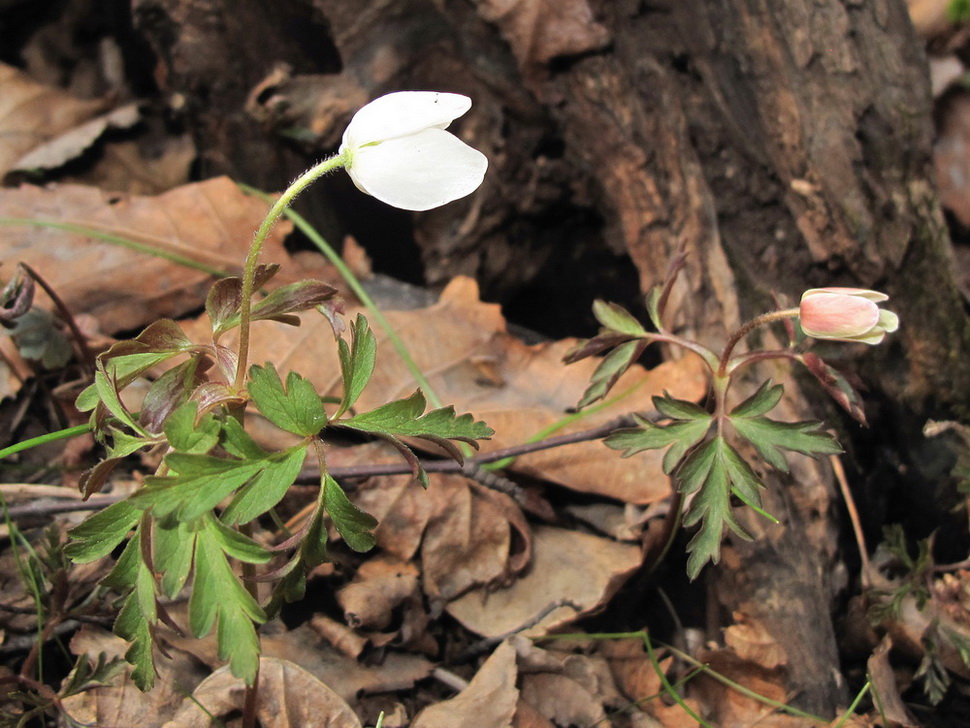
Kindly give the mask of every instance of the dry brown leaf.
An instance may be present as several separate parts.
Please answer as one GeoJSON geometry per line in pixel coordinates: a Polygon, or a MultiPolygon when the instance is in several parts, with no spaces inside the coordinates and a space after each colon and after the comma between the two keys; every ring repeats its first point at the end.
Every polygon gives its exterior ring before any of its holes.
{"type": "Polygon", "coordinates": [[[453,698],[430,706],[422,710],[415,718],[412,728],[453,728],[457,726],[473,726],[477,728],[506,728],[511,725],[519,695],[516,685],[516,650],[508,643],[501,643],[485,662],[465,689],[453,698]]]}
{"type": "MultiPolygon", "coordinates": [[[[681,706],[674,704],[668,705],[663,698],[665,692],[660,677],[645,650],[643,641],[638,639],[606,641],[599,644],[599,650],[608,660],[618,688],[626,698],[655,720],[654,724],[668,728],[696,728],[697,723],[681,706]]],[[[660,669],[665,672],[670,668],[673,658],[659,660],[660,669]]],[[[700,710],[695,700],[682,696],[689,707],[696,713],[700,710]]]]}
{"type": "Polygon", "coordinates": [[[545,526],[538,526],[533,529],[533,556],[529,569],[508,587],[494,590],[479,588],[446,605],[446,610],[469,630],[486,637],[497,637],[525,627],[525,635],[539,635],[574,621],[577,617],[591,613],[604,605],[628,576],[640,565],[640,549],[584,533],[545,526]],[[554,606],[562,600],[567,600],[574,606],[554,606]]]}
{"type": "Polygon", "coordinates": [[[379,555],[361,564],[350,583],[343,587],[337,594],[337,600],[343,610],[349,625],[379,630],[386,628],[393,617],[392,612],[402,604],[414,598],[418,593],[418,568],[412,563],[383,555],[379,555]]]}
{"type": "MultiPolygon", "coordinates": [[[[715,679],[705,672],[691,681],[691,694],[703,708],[703,715],[720,728],[747,728],[753,725],[764,726],[768,728],[805,728],[816,723],[782,713],[760,701],[745,695],[715,679]]],[[[783,703],[789,698],[785,691],[783,670],[766,670],[755,664],[741,659],[731,651],[719,650],[699,654],[698,659],[708,665],[711,670],[741,685],[759,696],[783,703]]]]}
{"type": "MultiPolygon", "coordinates": [[[[261,645],[263,658],[275,657],[295,663],[313,675],[348,702],[354,701],[357,696],[410,689],[418,681],[429,677],[433,667],[427,658],[419,655],[388,652],[380,664],[366,665],[337,651],[308,625],[304,624],[294,629],[275,634],[265,626],[261,633],[261,645]]],[[[224,664],[217,656],[216,635],[212,633],[201,639],[186,637],[166,636],[166,643],[193,655],[200,661],[214,669],[224,664]]],[[[179,609],[171,609],[173,616],[178,614],[179,609]]]]}
{"type": "Polygon", "coordinates": [[[548,673],[535,674],[524,675],[522,679],[522,700],[531,706],[556,725],[594,725],[607,723],[607,716],[601,698],[565,675],[548,673]]]}
{"type": "MultiPolygon", "coordinates": [[[[334,691],[300,666],[283,659],[264,657],[260,659],[259,683],[257,701],[257,717],[263,728],[304,728],[308,726],[323,728],[360,728],[361,722],[344,700],[334,691]]],[[[242,709],[245,691],[244,683],[225,667],[216,671],[196,688],[191,697],[184,700],[182,707],[173,719],[163,724],[165,728],[210,728],[212,716],[223,718],[242,709]]]]}
{"type": "MultiPolygon", "coordinates": [[[[244,194],[229,178],[218,178],[181,187],[155,197],[128,196],[72,184],[40,188],[29,186],[0,190],[0,217],[37,219],[79,225],[134,239],[222,271],[240,270],[254,232],[268,209],[266,203],[244,194]]],[[[110,332],[139,328],[162,316],[176,316],[201,306],[212,279],[209,274],[150,255],[67,231],[26,225],[0,225],[0,263],[10,272],[18,261],[27,262],[47,280],[75,313],[90,313],[97,317],[103,330],[110,332]]],[[[291,225],[279,224],[268,239],[266,259],[285,261],[282,242],[291,225]]]]}
{"type": "Polygon", "coordinates": [[[362,563],[351,582],[337,592],[337,601],[343,609],[346,622],[353,628],[365,631],[372,646],[381,646],[393,643],[398,646],[431,653],[437,653],[437,644],[427,632],[429,618],[425,609],[420,587],[418,567],[414,564],[382,553],[362,563]]]}
{"type": "Polygon", "coordinates": [[[556,726],[544,716],[535,708],[528,703],[521,700],[517,704],[516,712],[513,718],[512,728],[556,728],[556,726]]]}
{"type": "Polygon", "coordinates": [[[913,728],[919,724],[912,716],[901,698],[894,671],[889,661],[889,654],[893,645],[891,637],[887,634],[875,649],[867,662],[867,670],[874,694],[878,699],[881,709],[887,718],[894,723],[907,728],[913,728]]]}
{"type": "Polygon", "coordinates": [[[190,181],[192,165],[197,156],[197,149],[190,135],[186,133],[181,135],[140,136],[135,140],[114,140],[104,145],[102,153],[91,165],[76,175],[70,174],[59,175],[58,179],[63,183],[69,182],[94,186],[104,190],[123,191],[129,194],[154,195],[173,189],[190,181]]]}
{"type": "MultiPolygon", "coordinates": [[[[64,699],[63,706],[70,716],[81,723],[106,728],[154,728],[174,716],[186,697],[205,676],[198,663],[186,653],[179,650],[169,650],[170,657],[159,657],[156,661],[158,672],[154,689],[146,693],[141,692],[130,679],[130,667],[118,675],[112,685],[92,689],[64,699]]],[[[122,658],[129,646],[124,640],[104,630],[86,625],[70,640],[71,651],[76,655],[86,654],[92,659],[102,652],[109,657],[122,658]]]]}
{"type": "Polygon", "coordinates": [[[765,629],[762,623],[751,619],[742,613],[737,612],[733,615],[735,623],[726,628],[724,634],[724,642],[734,650],[737,655],[744,660],[755,663],[768,670],[787,665],[788,661],[787,656],[782,647],[765,629]]]}
{"type": "MultiPolygon", "coordinates": [[[[424,372],[441,401],[486,421],[496,432],[492,439],[482,443],[482,453],[523,443],[567,417],[581,397],[598,362],[592,359],[564,367],[562,357],[574,342],[569,340],[529,346],[509,335],[498,305],[479,302],[477,284],[470,278],[458,277],[447,286],[437,304],[420,310],[384,312],[387,320],[405,343],[419,368],[424,372]]],[[[626,460],[597,440],[534,453],[517,459],[511,469],[573,489],[640,505],[663,499],[670,494],[670,482],[661,467],[662,452],[650,451],[626,460]]],[[[296,329],[269,322],[255,324],[250,360],[256,363],[271,361],[282,371],[295,370],[308,377],[322,394],[335,395],[342,386],[332,334],[322,316],[303,316],[303,325],[296,329]]],[[[568,424],[555,434],[566,434],[594,427],[633,411],[653,411],[652,396],[668,391],[674,397],[696,401],[705,395],[707,384],[703,366],[694,356],[648,370],[633,366],[617,383],[614,392],[623,397],[568,424]]],[[[418,387],[408,369],[380,329],[375,329],[378,345],[377,370],[356,406],[361,412],[392,400],[408,396],[418,387]]],[[[200,338],[206,323],[201,320],[187,327],[192,338],[200,338]]]]}
{"type": "Polygon", "coordinates": [[[478,12],[484,19],[496,24],[515,55],[522,69],[528,73],[558,57],[581,54],[604,47],[610,40],[609,30],[594,20],[593,14],[586,0],[476,0],[478,12]]]}
{"type": "Polygon", "coordinates": [[[361,655],[367,645],[367,640],[359,635],[352,629],[342,622],[333,619],[323,614],[316,614],[309,620],[309,625],[315,632],[345,655],[355,659],[361,655]]]}
{"type": "Polygon", "coordinates": [[[140,121],[139,105],[132,103],[118,108],[89,120],[47,142],[35,147],[15,162],[11,169],[15,171],[52,170],[62,166],[82,155],[99,138],[109,129],[128,129],[140,121]]]}
{"type": "Polygon", "coordinates": [[[376,533],[379,546],[403,560],[411,559],[420,549],[422,583],[425,593],[434,601],[450,600],[473,588],[506,582],[525,566],[530,554],[530,529],[518,507],[507,496],[487,489],[459,475],[437,476],[427,492],[406,476],[374,479],[353,494],[354,502],[380,520],[376,533]],[[518,551],[512,551],[515,543],[521,544],[518,551]]]}
{"type": "Polygon", "coordinates": [[[103,100],[97,99],[83,100],[62,91],[36,82],[20,71],[0,62],[0,137],[4,140],[0,147],[0,180],[12,169],[25,154],[83,123],[107,109],[109,105],[103,100]]]}

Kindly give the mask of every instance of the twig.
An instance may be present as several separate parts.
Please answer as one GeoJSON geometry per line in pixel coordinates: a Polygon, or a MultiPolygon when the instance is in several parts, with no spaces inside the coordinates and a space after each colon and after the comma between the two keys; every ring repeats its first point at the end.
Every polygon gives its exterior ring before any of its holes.
{"type": "Polygon", "coordinates": [[[834,455],[829,458],[848,512],[859,551],[861,562],[861,587],[866,591],[870,585],[870,571],[871,567],[866,544],[858,512],[849,488],[845,472],[840,459],[834,455]]]}
{"type": "MultiPolygon", "coordinates": [[[[505,493],[520,503],[524,495],[518,486],[494,472],[481,470],[486,464],[531,453],[586,441],[601,439],[618,428],[632,426],[633,420],[627,417],[620,417],[594,428],[501,449],[467,460],[463,465],[451,460],[432,460],[421,463],[428,473],[461,473],[492,489],[505,493]]],[[[34,516],[46,516],[64,513],[98,510],[124,499],[122,496],[105,495],[93,497],[83,502],[34,502],[19,506],[13,506],[8,509],[11,519],[18,519],[34,516]]],[[[409,474],[411,470],[407,463],[387,463],[381,464],[331,468],[329,472],[336,480],[353,480],[385,475],[409,474]]],[[[296,481],[299,485],[319,481],[319,474],[305,470],[296,481]]]]}
{"type": "Polygon", "coordinates": [[[483,639],[470,645],[458,655],[454,662],[459,663],[468,661],[490,650],[496,645],[508,638],[536,626],[552,612],[563,607],[568,607],[572,609],[578,614],[583,611],[581,606],[568,599],[562,599],[548,604],[540,612],[524,623],[505,633],[483,639]]]}

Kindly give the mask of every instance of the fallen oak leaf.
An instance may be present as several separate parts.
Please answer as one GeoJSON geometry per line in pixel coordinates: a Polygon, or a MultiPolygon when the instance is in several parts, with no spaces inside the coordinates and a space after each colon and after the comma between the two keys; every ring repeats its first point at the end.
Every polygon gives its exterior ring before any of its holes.
{"type": "MultiPolygon", "coordinates": [[[[323,728],[360,728],[361,723],[349,705],[334,691],[300,666],[284,659],[263,657],[260,662],[257,708],[257,718],[264,728],[300,728],[311,725],[323,728]]],[[[224,718],[242,709],[245,692],[242,680],[233,676],[227,667],[222,667],[200,683],[191,696],[185,699],[183,706],[173,719],[164,724],[164,728],[209,728],[212,718],[224,718]]]]}
{"type": "MultiPolygon", "coordinates": [[[[12,266],[22,260],[41,273],[75,314],[87,313],[97,317],[104,332],[137,329],[158,318],[178,316],[203,305],[213,272],[228,273],[237,270],[246,254],[252,233],[266,214],[266,204],[243,193],[230,179],[223,177],[183,186],[157,196],[122,195],[80,185],[61,185],[42,188],[28,186],[0,191],[0,262],[12,266]],[[96,240],[79,228],[95,230],[112,237],[116,242],[96,240]],[[139,250],[128,248],[122,239],[130,240],[139,250]]],[[[285,258],[282,242],[291,226],[282,222],[270,235],[268,257],[285,258]]],[[[46,299],[38,292],[40,303],[46,299]]]]}

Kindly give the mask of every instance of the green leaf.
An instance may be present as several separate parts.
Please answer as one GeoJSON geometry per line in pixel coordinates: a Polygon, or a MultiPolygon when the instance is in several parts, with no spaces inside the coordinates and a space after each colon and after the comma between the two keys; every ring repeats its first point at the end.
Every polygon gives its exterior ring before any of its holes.
{"type": "Polygon", "coordinates": [[[106,445],[107,454],[108,458],[123,458],[134,453],[143,448],[160,444],[164,439],[160,436],[146,437],[139,435],[133,435],[110,425],[105,428],[105,440],[110,440],[110,445],[106,445]]]}
{"type": "Polygon", "coordinates": [[[168,529],[156,523],[153,533],[153,564],[155,571],[162,575],[160,586],[162,594],[169,599],[175,599],[185,585],[191,570],[195,546],[196,530],[194,524],[178,523],[168,529]]]}
{"type": "Polygon", "coordinates": [[[71,672],[64,682],[58,694],[61,699],[69,696],[78,694],[92,688],[108,686],[123,669],[124,661],[119,658],[114,657],[109,660],[105,652],[101,652],[93,666],[88,655],[83,654],[78,657],[71,672]]]}
{"type": "Polygon", "coordinates": [[[149,476],[145,481],[147,485],[128,499],[139,507],[152,510],[153,517],[165,521],[191,521],[213,508],[233,491],[240,487],[267,465],[265,461],[243,461],[200,455],[173,453],[166,456],[165,462],[174,474],[167,476],[149,476]]]}
{"type": "Polygon", "coordinates": [[[207,521],[207,527],[225,553],[230,557],[246,563],[257,564],[263,564],[269,561],[273,556],[271,552],[249,537],[226,525],[217,518],[211,516],[207,521]]]}
{"type": "Polygon", "coordinates": [[[138,599],[134,593],[128,596],[115,622],[114,632],[130,644],[124,658],[133,666],[131,676],[137,687],[144,692],[148,692],[154,687],[155,675],[153,644],[150,625],[138,609],[138,599]]]}
{"type": "Polygon", "coordinates": [[[126,499],[110,505],[89,517],[83,522],[69,531],[70,542],[65,548],[65,553],[76,563],[87,563],[107,555],[126,538],[129,532],[137,523],[143,511],[126,499]]]}
{"type": "Polygon", "coordinates": [[[142,557],[138,535],[141,526],[127,543],[120,556],[109,573],[99,582],[103,586],[123,593],[133,589],[137,581],[138,570],[142,565],[142,557]]]}
{"type": "Polygon", "coordinates": [[[264,469],[239,491],[222,515],[222,519],[226,524],[247,523],[274,507],[283,497],[300,473],[306,457],[307,445],[301,444],[279,455],[275,454],[267,459],[264,469]]]}
{"type": "MultiPolygon", "coordinates": [[[[682,493],[696,492],[682,523],[687,527],[700,523],[699,529],[686,548],[690,554],[687,566],[688,575],[693,581],[708,561],[715,563],[719,562],[721,542],[725,525],[744,539],[750,539],[750,535],[736,522],[732,514],[730,498],[732,492],[739,484],[732,479],[737,475],[737,455],[721,436],[716,436],[693,451],[678,472],[682,493]]],[[[752,487],[745,472],[740,487],[746,491],[752,487]]]]}
{"type": "Polygon", "coordinates": [[[728,418],[739,435],[751,442],[763,458],[774,467],[783,472],[789,472],[789,466],[782,449],[790,450],[811,456],[826,454],[837,454],[844,452],[836,439],[829,433],[821,429],[821,423],[810,421],[788,423],[775,421],[765,417],[739,417],[733,414],[728,418]]]}
{"type": "Polygon", "coordinates": [[[324,478],[324,502],[326,511],[338,532],[351,549],[360,552],[366,552],[373,548],[377,541],[372,531],[378,525],[378,521],[372,516],[354,505],[347,497],[344,491],[328,473],[324,478]]]}
{"type": "Polygon", "coordinates": [[[267,618],[265,614],[234,573],[226,557],[222,529],[214,518],[207,518],[196,539],[195,572],[193,591],[189,601],[189,625],[193,634],[200,638],[206,635],[218,619],[217,639],[219,659],[228,659],[233,673],[251,685],[256,678],[260,645],[252,622],[261,623],[267,618]]]}
{"type": "Polygon", "coordinates": [[[701,420],[710,421],[712,415],[694,402],[674,398],[665,393],[663,396],[654,396],[652,400],[658,412],[665,417],[676,420],[701,420]]]}
{"type": "Polygon", "coordinates": [[[104,368],[103,364],[99,359],[95,376],[95,385],[99,399],[106,409],[123,424],[143,437],[150,437],[149,433],[136,423],[121,400],[119,393],[120,389],[115,379],[104,368]]]}
{"type": "Polygon", "coordinates": [[[299,325],[301,319],[291,314],[311,309],[333,298],[337,292],[332,286],[317,280],[307,279],[284,285],[272,291],[264,298],[254,302],[252,309],[252,320],[272,320],[299,325]]]}
{"type": "Polygon", "coordinates": [[[731,412],[729,416],[739,418],[749,418],[758,417],[767,413],[777,405],[783,394],[783,388],[780,384],[772,386],[770,380],[763,383],[755,393],[738,405],[731,412]]]}
{"type": "Polygon", "coordinates": [[[198,411],[198,406],[196,402],[189,401],[176,408],[165,421],[163,429],[170,446],[178,452],[190,454],[206,454],[218,443],[222,427],[220,422],[210,413],[206,413],[196,422],[198,411]]]}
{"type": "Polygon", "coordinates": [[[646,298],[646,306],[648,314],[655,328],[659,330],[663,330],[662,319],[659,310],[660,299],[663,293],[664,288],[661,284],[651,288],[646,298]]]}
{"type": "Polygon", "coordinates": [[[250,368],[248,390],[259,411],[272,422],[282,429],[303,436],[313,436],[319,433],[327,423],[327,416],[320,398],[311,382],[292,370],[288,375],[285,389],[273,363],[268,363],[264,368],[256,365],[250,368]]]}
{"type": "Polygon", "coordinates": [[[642,336],[647,334],[641,323],[625,309],[616,304],[597,299],[593,304],[593,313],[599,323],[611,332],[616,332],[636,337],[642,336]]]}
{"type": "Polygon", "coordinates": [[[98,366],[103,368],[111,375],[111,379],[122,389],[147,370],[168,359],[191,350],[194,346],[174,320],[162,319],[151,324],[134,339],[121,341],[115,344],[98,357],[98,366]]]}
{"type": "Polygon", "coordinates": [[[83,390],[81,392],[75,400],[75,406],[79,412],[87,412],[95,409],[100,401],[96,385],[92,383],[83,390]]]}
{"type": "Polygon", "coordinates": [[[649,342],[641,339],[635,339],[621,344],[606,355],[593,373],[590,384],[577,406],[582,408],[604,397],[618,380],[639,357],[649,342]]]}
{"type": "Polygon", "coordinates": [[[242,460],[257,460],[267,458],[270,453],[259,446],[250,436],[236,418],[227,418],[223,424],[223,434],[222,447],[230,454],[242,460]]]}
{"type": "Polygon", "coordinates": [[[623,450],[622,457],[629,457],[644,450],[669,448],[663,459],[663,471],[668,474],[672,473],[688,451],[703,439],[710,429],[711,415],[704,412],[705,417],[694,420],[675,421],[663,426],[658,425],[634,415],[640,427],[616,430],[603,441],[610,449],[623,450]]]}
{"type": "Polygon", "coordinates": [[[118,636],[129,642],[130,646],[125,656],[127,661],[133,665],[132,678],[141,691],[149,690],[154,686],[155,672],[153,653],[153,642],[151,629],[157,620],[157,609],[154,579],[150,571],[140,558],[136,543],[132,540],[126,553],[131,549],[136,555],[134,562],[134,588],[127,598],[115,622],[114,631],[118,636]]]}
{"type": "Polygon", "coordinates": [[[456,415],[454,408],[450,406],[437,409],[422,415],[426,405],[425,396],[418,389],[411,397],[385,404],[369,411],[339,422],[340,426],[371,433],[424,438],[455,439],[474,444],[477,439],[487,439],[495,432],[483,422],[475,420],[472,414],[456,415]]]}
{"type": "Polygon", "coordinates": [[[352,407],[370,380],[375,366],[377,345],[375,336],[369,328],[366,318],[359,313],[351,330],[352,343],[349,347],[343,337],[337,340],[338,350],[343,381],[343,396],[334,418],[340,417],[352,407]]]}

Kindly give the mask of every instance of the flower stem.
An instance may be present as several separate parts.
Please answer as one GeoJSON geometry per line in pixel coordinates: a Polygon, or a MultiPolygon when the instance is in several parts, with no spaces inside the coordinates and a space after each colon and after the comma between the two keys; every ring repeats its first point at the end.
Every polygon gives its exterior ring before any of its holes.
{"type": "Polygon", "coordinates": [[[243,273],[240,315],[240,333],[238,353],[238,363],[234,387],[238,391],[243,388],[248,361],[252,300],[255,274],[259,255],[262,247],[270,231],[296,197],[318,178],[340,167],[346,166],[349,159],[345,152],[324,160],[313,167],[299,177],[283,192],[270,209],[255,235],[247,256],[243,273]]]}
{"type": "Polygon", "coordinates": [[[799,308],[793,308],[763,314],[747,322],[738,328],[732,335],[725,346],[720,358],[717,375],[722,377],[726,375],[731,355],[736,345],[746,336],[757,327],[788,318],[795,318],[799,316],[799,308]]]}

